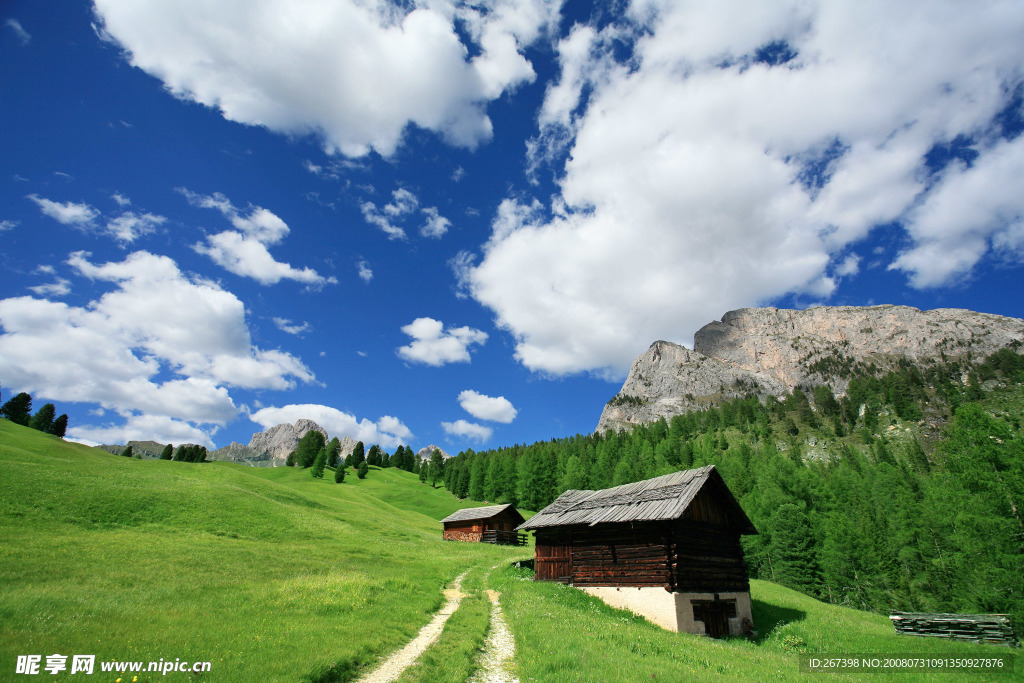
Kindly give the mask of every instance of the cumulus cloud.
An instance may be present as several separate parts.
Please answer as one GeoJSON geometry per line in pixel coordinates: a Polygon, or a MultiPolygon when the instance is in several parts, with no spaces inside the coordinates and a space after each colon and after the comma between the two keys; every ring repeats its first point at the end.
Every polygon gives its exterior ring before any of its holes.
{"type": "Polygon", "coordinates": [[[334,277],[325,277],[308,267],[297,269],[288,264],[276,261],[267,248],[278,243],[291,232],[286,223],[279,217],[265,208],[251,205],[244,211],[236,208],[224,194],[201,195],[184,188],[177,188],[192,205],[202,208],[211,208],[220,211],[231,223],[235,229],[207,236],[205,243],[198,243],[192,246],[196,252],[208,256],[216,263],[234,274],[254,279],[264,285],[276,284],[284,278],[305,283],[311,287],[320,287],[338,282],[334,277]]]}
{"type": "Polygon", "coordinates": [[[860,257],[856,254],[850,254],[836,267],[834,272],[836,276],[843,277],[851,276],[857,274],[859,271],[860,257]]]}
{"type": "Polygon", "coordinates": [[[414,339],[409,345],[400,347],[397,351],[398,355],[406,360],[436,366],[457,362],[470,362],[469,347],[475,344],[483,344],[489,335],[480,330],[466,326],[446,329],[441,321],[426,317],[422,317],[401,328],[402,332],[414,339]]]}
{"type": "Polygon", "coordinates": [[[278,329],[288,334],[295,335],[301,335],[313,329],[307,321],[300,324],[293,323],[290,320],[278,317],[274,317],[273,322],[278,329]]]}
{"type": "Polygon", "coordinates": [[[0,232],[3,232],[12,229],[21,223],[19,221],[11,220],[4,220],[0,222],[0,232]]]}
{"type": "Polygon", "coordinates": [[[458,399],[461,407],[475,418],[508,424],[515,419],[517,412],[512,403],[502,396],[498,397],[490,397],[472,390],[465,390],[460,393],[458,399]]]}
{"type": "Polygon", "coordinates": [[[416,4],[352,0],[274,0],[230,6],[197,0],[168,3],[152,0],[96,0],[95,11],[102,35],[123,48],[130,63],[160,79],[173,95],[218,109],[226,119],[290,134],[318,134],[328,152],[360,157],[373,150],[387,157],[396,150],[409,124],[437,133],[450,144],[472,148],[491,137],[492,123],[486,113],[487,103],[536,76],[521,52],[558,21],[560,3],[556,0],[494,0],[484,3],[426,0],[416,4]]]}
{"type": "Polygon", "coordinates": [[[96,218],[100,216],[100,212],[86,203],[76,203],[70,202],[60,203],[32,194],[27,197],[37,204],[44,214],[63,224],[78,227],[84,227],[92,225],[96,218]]]}
{"type": "MultiPolygon", "coordinates": [[[[26,296],[0,300],[0,372],[7,383],[30,393],[62,401],[96,403],[127,421],[119,427],[108,425],[101,429],[125,429],[155,418],[188,424],[210,437],[212,427],[228,423],[238,412],[227,387],[287,389],[316,378],[299,359],[283,351],[258,349],[251,344],[242,301],[213,283],[183,275],[171,258],[136,251],[123,261],[95,265],[84,252],[75,252],[67,261],[80,276],[111,284],[112,289],[82,307],[26,296]]],[[[87,439],[85,424],[74,435],[87,439]]]]}
{"type": "Polygon", "coordinates": [[[357,265],[358,275],[364,282],[369,283],[373,278],[373,272],[366,260],[360,260],[357,265]]]}
{"type": "Polygon", "coordinates": [[[425,237],[440,238],[447,232],[451,225],[450,220],[440,215],[437,207],[425,207],[421,209],[419,199],[410,191],[404,188],[400,188],[392,192],[392,201],[380,208],[371,201],[363,202],[360,207],[365,220],[385,233],[389,239],[407,239],[405,229],[400,225],[419,209],[420,213],[426,217],[425,222],[420,229],[420,234],[425,237]]]}
{"type": "Polygon", "coordinates": [[[70,281],[64,278],[57,278],[54,282],[30,287],[28,289],[38,296],[42,297],[51,296],[63,296],[71,291],[70,281]]]}
{"type": "Polygon", "coordinates": [[[328,406],[316,404],[294,404],[278,407],[266,407],[250,414],[250,419],[265,429],[284,423],[292,424],[300,419],[311,419],[322,427],[332,436],[342,437],[348,436],[367,445],[378,444],[385,448],[393,448],[401,444],[408,444],[413,435],[409,429],[398,418],[391,416],[383,416],[374,422],[365,418],[359,419],[353,415],[328,406]]]}
{"type": "Polygon", "coordinates": [[[210,434],[186,422],[164,416],[152,415],[134,415],[129,417],[123,425],[91,426],[72,425],[68,431],[68,440],[92,445],[109,444],[122,444],[132,440],[142,441],[151,440],[161,443],[170,443],[176,445],[191,443],[205,446],[210,449],[214,447],[210,434]]]}
{"type": "Polygon", "coordinates": [[[127,211],[106,222],[105,231],[112,237],[122,243],[130,243],[142,236],[155,232],[156,228],[166,221],[165,217],[147,213],[137,214],[133,212],[127,211]]]}
{"type": "Polygon", "coordinates": [[[510,197],[500,206],[478,262],[464,256],[454,263],[462,291],[494,311],[498,325],[514,335],[517,359],[530,369],[556,375],[585,371],[621,378],[633,358],[655,338],[691,343],[693,331],[731,309],[767,302],[788,294],[826,298],[836,289],[834,261],[879,225],[904,225],[911,244],[893,263],[918,287],[954,282],[994,246],[1015,258],[1022,201],[1014,190],[1024,159],[1024,139],[1000,132],[999,116],[1019,117],[1021,80],[1019,37],[1024,29],[1024,7],[1010,3],[904,2],[783,2],[779,3],[634,1],[626,20],[600,30],[578,26],[558,45],[561,75],[547,90],[531,161],[551,166],[560,188],[548,207],[530,198],[510,197]],[[953,161],[942,169],[927,161],[961,135],[979,155],[971,164],[953,161]]]}
{"type": "Polygon", "coordinates": [[[462,437],[471,440],[475,440],[481,443],[486,442],[491,436],[493,432],[491,428],[461,419],[454,422],[441,422],[442,427],[447,434],[462,437]]]}
{"type": "Polygon", "coordinates": [[[428,207],[421,210],[426,217],[426,222],[422,227],[420,233],[425,237],[436,238],[440,238],[447,232],[451,225],[450,221],[446,217],[440,216],[437,207],[428,207]]]}
{"type": "MultiPolygon", "coordinates": [[[[87,203],[57,202],[32,194],[27,197],[37,204],[43,213],[63,224],[78,228],[107,234],[123,245],[128,244],[140,237],[153,232],[166,221],[165,217],[146,212],[139,214],[129,211],[124,211],[119,215],[107,218],[102,226],[97,222],[102,213],[87,203]]],[[[113,198],[122,208],[130,204],[130,200],[116,193],[113,198]]]]}

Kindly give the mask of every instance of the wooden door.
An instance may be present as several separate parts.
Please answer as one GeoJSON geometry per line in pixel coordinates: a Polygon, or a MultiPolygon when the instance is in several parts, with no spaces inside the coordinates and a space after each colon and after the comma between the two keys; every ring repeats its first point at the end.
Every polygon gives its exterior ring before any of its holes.
{"type": "Polygon", "coordinates": [[[538,543],[535,548],[535,581],[555,581],[563,583],[571,583],[572,559],[571,546],[567,544],[561,545],[550,545],[538,543]]]}

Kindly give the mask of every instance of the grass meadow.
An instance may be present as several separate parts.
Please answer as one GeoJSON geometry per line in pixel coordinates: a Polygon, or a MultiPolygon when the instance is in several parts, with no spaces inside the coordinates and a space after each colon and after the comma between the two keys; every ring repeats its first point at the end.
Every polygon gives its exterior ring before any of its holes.
{"type": "Polygon", "coordinates": [[[633,683],[642,681],[736,680],[749,681],[802,680],[820,677],[870,681],[889,680],[924,681],[947,680],[1021,680],[1024,675],[1024,660],[1019,649],[896,635],[887,616],[830,605],[770,582],[751,581],[756,639],[734,638],[719,640],[683,633],[671,633],[626,611],[614,609],[579,590],[558,584],[532,582],[532,571],[507,566],[491,574],[490,584],[502,593],[502,605],[516,641],[519,680],[550,683],[633,683]],[[802,653],[835,655],[878,654],[909,656],[980,657],[1011,655],[1014,659],[1013,674],[847,674],[837,675],[800,673],[798,656],[802,653]]]}
{"type": "MultiPolygon", "coordinates": [[[[421,484],[414,475],[393,470],[372,470],[365,481],[351,476],[341,485],[292,468],[262,469],[226,463],[194,463],[129,459],[68,442],[0,420],[0,659],[0,681],[13,679],[17,655],[94,654],[99,660],[184,660],[213,662],[205,681],[343,680],[405,644],[444,602],[439,589],[468,567],[489,567],[523,554],[523,549],[443,542],[438,518],[473,503],[460,503],[445,491],[421,484]]],[[[176,678],[142,673],[138,681],[176,678]]]]}

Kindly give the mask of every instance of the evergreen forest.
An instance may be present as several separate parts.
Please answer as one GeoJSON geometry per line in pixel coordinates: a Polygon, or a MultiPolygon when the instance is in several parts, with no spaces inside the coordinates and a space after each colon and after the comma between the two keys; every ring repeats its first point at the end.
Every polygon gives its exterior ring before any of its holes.
{"type": "Polygon", "coordinates": [[[920,366],[904,361],[886,374],[862,370],[850,376],[847,392],[838,400],[828,387],[797,389],[782,400],[752,396],[623,431],[583,435],[479,452],[467,450],[444,465],[445,486],[458,497],[539,510],[567,489],[601,489],[708,464],[715,465],[760,534],[742,538],[751,577],[774,581],[831,603],[884,613],[891,611],[1010,613],[1024,625],[1024,440],[1020,434],[1024,410],[1024,357],[1006,348],[980,363],[940,361],[920,366]]]}

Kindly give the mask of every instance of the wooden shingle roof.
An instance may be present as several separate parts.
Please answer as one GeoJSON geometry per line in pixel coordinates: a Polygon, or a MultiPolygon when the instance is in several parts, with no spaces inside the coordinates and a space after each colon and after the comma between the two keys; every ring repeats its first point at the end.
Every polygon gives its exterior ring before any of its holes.
{"type": "Polygon", "coordinates": [[[707,486],[712,486],[716,497],[725,509],[732,525],[742,533],[757,534],[756,530],[736,501],[713,465],[708,465],[700,468],[682,471],[642,481],[597,491],[571,490],[565,492],[529,520],[519,526],[517,530],[579,525],[593,526],[608,523],[666,521],[682,517],[699,492],[707,486]]]}
{"type": "Polygon", "coordinates": [[[442,523],[449,522],[483,519],[489,519],[496,516],[509,509],[522,519],[521,514],[510,504],[461,509],[441,520],[442,523]]]}

